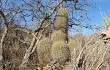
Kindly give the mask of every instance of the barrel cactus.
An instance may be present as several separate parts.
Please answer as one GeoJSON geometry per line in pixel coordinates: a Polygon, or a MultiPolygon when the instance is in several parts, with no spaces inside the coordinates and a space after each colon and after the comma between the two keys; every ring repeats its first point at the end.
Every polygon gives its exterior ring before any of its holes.
{"type": "Polygon", "coordinates": [[[67,34],[68,28],[68,13],[66,9],[64,8],[60,8],[57,13],[56,18],[56,20],[54,24],[55,30],[63,30],[61,31],[65,33],[66,32],[67,34]]]}
{"type": "Polygon", "coordinates": [[[54,24],[55,30],[60,30],[61,28],[62,32],[66,33],[65,32],[67,33],[68,31],[68,22],[66,18],[65,17],[61,17],[59,16],[55,18],[57,19],[56,20],[54,24]]]}
{"type": "Polygon", "coordinates": [[[57,13],[57,16],[62,16],[68,19],[68,13],[66,9],[67,8],[60,8],[57,13]]]}
{"type": "Polygon", "coordinates": [[[67,45],[62,41],[59,41],[55,42],[52,46],[51,51],[51,55],[54,61],[64,62],[69,59],[69,49],[67,45]]]}
{"type": "Polygon", "coordinates": [[[67,39],[67,35],[61,31],[59,29],[58,31],[54,31],[51,36],[51,40],[55,42],[56,41],[61,41],[66,42],[67,39]]]}
{"type": "Polygon", "coordinates": [[[51,57],[50,53],[51,47],[52,42],[51,41],[49,38],[43,38],[43,39],[39,41],[37,48],[37,52],[39,61],[39,63],[43,64],[48,63],[51,61],[51,57]]]}

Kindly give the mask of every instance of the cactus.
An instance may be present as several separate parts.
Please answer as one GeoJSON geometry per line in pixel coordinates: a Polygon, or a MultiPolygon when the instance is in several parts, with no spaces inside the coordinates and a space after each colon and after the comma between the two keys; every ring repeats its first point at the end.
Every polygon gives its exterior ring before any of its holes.
{"type": "Polygon", "coordinates": [[[60,30],[61,28],[61,31],[65,33],[66,32],[67,34],[68,28],[68,22],[65,17],[56,17],[56,20],[54,25],[55,29],[56,30],[60,30]]]}
{"type": "Polygon", "coordinates": [[[64,8],[60,8],[58,11],[56,16],[56,20],[54,24],[55,30],[60,30],[65,33],[65,32],[68,33],[67,30],[68,32],[68,13],[66,9],[64,8]]]}
{"type": "Polygon", "coordinates": [[[57,60],[60,62],[64,62],[69,59],[69,49],[66,44],[62,41],[59,41],[55,42],[52,46],[51,51],[51,55],[54,61],[58,61],[57,60]]]}
{"type": "Polygon", "coordinates": [[[67,35],[61,31],[59,29],[58,31],[54,31],[51,36],[51,40],[54,41],[61,41],[66,42],[67,38],[67,35]]]}
{"type": "Polygon", "coordinates": [[[39,43],[37,47],[37,51],[39,62],[39,63],[43,64],[48,63],[51,61],[50,51],[51,49],[51,45],[52,43],[50,39],[48,38],[43,38],[43,39],[39,41],[39,43]]]}
{"type": "Polygon", "coordinates": [[[67,18],[68,20],[68,13],[66,9],[67,8],[60,8],[57,13],[57,16],[61,16],[67,18]]]}

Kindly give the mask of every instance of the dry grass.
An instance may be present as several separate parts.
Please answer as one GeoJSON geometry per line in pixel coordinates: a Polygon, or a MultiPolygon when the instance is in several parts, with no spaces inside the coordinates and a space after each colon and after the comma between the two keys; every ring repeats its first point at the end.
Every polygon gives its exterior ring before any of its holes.
{"type": "MultiPolygon", "coordinates": [[[[79,42],[79,46],[78,48],[74,48],[71,54],[72,57],[71,57],[69,61],[68,61],[64,64],[59,63],[59,61],[52,61],[49,65],[48,63],[45,67],[41,68],[40,67],[38,63],[38,61],[37,52],[34,52],[29,59],[29,61],[27,65],[27,68],[23,70],[37,70],[35,69],[44,70],[53,70],[51,69],[56,70],[110,70],[110,42],[108,39],[106,42],[101,39],[100,39],[98,34],[95,34],[93,35],[87,38],[89,39],[84,41],[86,42],[84,43],[79,42]]],[[[11,31],[7,31],[9,32],[6,38],[5,39],[3,50],[4,62],[6,69],[7,70],[21,70],[19,69],[19,65],[20,65],[23,58],[25,54],[26,49],[29,47],[29,43],[24,43],[19,40],[21,38],[23,40],[25,40],[26,37],[29,37],[31,42],[31,37],[28,35],[19,31],[18,30],[18,34],[16,34],[16,32],[12,30],[11,31]]],[[[86,39],[86,37],[82,38],[83,37],[79,37],[80,36],[82,35],[79,35],[78,37],[72,37],[75,39],[73,40],[77,40],[79,38],[79,41],[81,41],[81,39],[86,39]],[[74,38],[78,38],[76,39],[74,38]]],[[[0,37],[1,39],[1,34],[0,37]]]]}

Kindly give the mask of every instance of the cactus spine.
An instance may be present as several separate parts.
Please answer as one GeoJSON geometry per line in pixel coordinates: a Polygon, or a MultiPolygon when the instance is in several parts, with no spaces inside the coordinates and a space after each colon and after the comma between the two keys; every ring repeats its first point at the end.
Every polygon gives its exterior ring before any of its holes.
{"type": "Polygon", "coordinates": [[[65,33],[68,33],[68,13],[66,9],[64,8],[60,8],[57,13],[56,18],[56,20],[54,24],[55,30],[60,30],[65,33]]]}
{"type": "Polygon", "coordinates": [[[66,42],[68,39],[68,14],[66,9],[64,8],[60,8],[58,11],[56,16],[56,20],[54,24],[55,29],[56,30],[52,33],[51,38],[53,42],[53,44],[51,50],[51,55],[53,60],[56,61],[58,60],[60,63],[65,62],[68,58],[69,60],[69,49],[66,43],[66,42]]]}
{"type": "Polygon", "coordinates": [[[66,44],[62,41],[56,41],[52,46],[51,51],[51,55],[54,61],[64,62],[68,59],[69,55],[69,49],[66,44]]]}
{"type": "Polygon", "coordinates": [[[54,31],[51,36],[51,40],[55,42],[56,41],[64,41],[64,43],[67,39],[67,35],[61,31],[59,29],[58,31],[54,31]]]}
{"type": "Polygon", "coordinates": [[[43,39],[39,41],[39,43],[37,47],[37,51],[39,62],[42,64],[49,63],[51,60],[50,51],[52,42],[51,41],[49,38],[43,38],[43,39]]]}

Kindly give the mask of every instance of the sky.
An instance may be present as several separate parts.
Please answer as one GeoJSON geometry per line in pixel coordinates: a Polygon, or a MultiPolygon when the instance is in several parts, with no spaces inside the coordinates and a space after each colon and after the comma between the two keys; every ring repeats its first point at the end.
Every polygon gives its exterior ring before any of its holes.
{"type": "MultiPolygon", "coordinates": [[[[89,23],[101,26],[102,22],[102,17],[104,13],[107,17],[110,17],[110,0],[92,0],[96,3],[95,7],[97,8],[92,8],[90,13],[89,14],[89,15],[92,19],[93,20],[89,23]]],[[[85,29],[84,27],[83,34],[88,35],[94,32],[95,31],[93,31],[89,29],[85,29]]],[[[88,0],[88,1],[89,1],[90,0],[88,0]]]]}
{"type": "MultiPolygon", "coordinates": [[[[88,13],[88,15],[91,19],[93,21],[90,21],[90,23],[96,25],[101,26],[102,22],[102,15],[100,15],[105,13],[107,16],[108,18],[110,16],[109,12],[110,14],[110,7],[109,9],[110,1],[110,0],[93,0],[93,3],[97,4],[95,6],[95,8],[91,8],[90,13],[88,13]]],[[[88,35],[92,34],[95,30],[94,31],[90,29],[84,28],[83,28],[82,32],[84,35],[88,35]]],[[[69,34],[72,35],[75,33],[72,31],[70,31],[69,34]]],[[[91,0],[87,0],[88,2],[91,0]]],[[[81,0],[79,0],[79,1],[80,1],[81,0]]],[[[44,4],[45,4],[45,3],[44,2],[44,4]]]]}
{"type": "MultiPolygon", "coordinates": [[[[101,14],[105,13],[109,18],[110,14],[110,7],[109,9],[110,4],[110,0],[93,0],[94,3],[96,3],[95,7],[97,8],[91,8],[91,10],[89,14],[88,13],[89,17],[93,20],[89,23],[101,26],[102,22],[102,19],[101,16],[102,18],[101,14]]],[[[92,29],[87,29],[83,28],[83,32],[82,33],[86,35],[88,35],[94,32],[95,31],[90,30],[92,29]]],[[[75,33],[71,31],[70,34],[74,34],[75,33]]],[[[89,2],[91,0],[86,0],[89,2]]],[[[20,0],[18,0],[18,1],[19,1],[20,0]]],[[[27,1],[28,1],[29,0],[27,0],[27,1]]],[[[81,0],[79,0],[79,1],[80,1],[81,0]]]]}
{"type": "MultiPolygon", "coordinates": [[[[93,3],[97,4],[95,6],[95,8],[91,8],[90,13],[88,13],[88,15],[91,19],[93,21],[90,21],[90,23],[96,25],[101,26],[102,22],[102,14],[104,14],[104,12],[107,16],[108,18],[110,15],[110,7],[109,9],[110,4],[110,0],[93,0],[93,3]]],[[[88,35],[92,34],[95,30],[94,31],[90,29],[84,28],[83,28],[82,32],[84,35],[88,35]]],[[[75,33],[72,31],[70,31],[69,34],[72,35],[75,33]]],[[[87,0],[88,2],[92,0],[87,0]]],[[[48,0],[48,1],[49,1],[50,0],[48,0]]],[[[53,0],[53,1],[54,1],[55,0],[53,0]]],[[[79,1],[80,1],[81,0],[79,0],[79,1]]],[[[44,2],[44,4],[45,4],[45,3],[44,2]]],[[[91,3],[91,5],[92,5],[92,4],[91,3]]]]}

